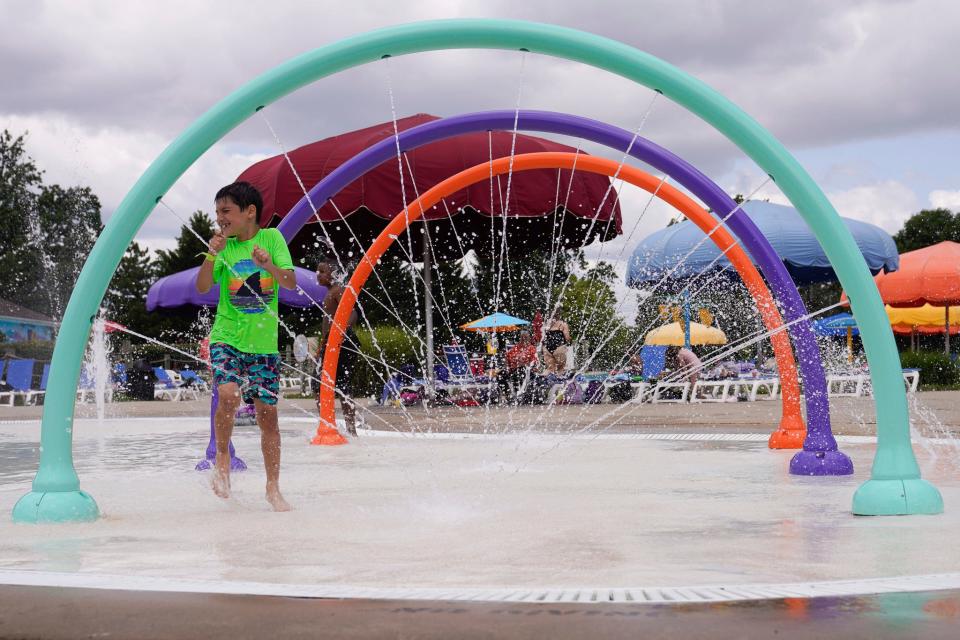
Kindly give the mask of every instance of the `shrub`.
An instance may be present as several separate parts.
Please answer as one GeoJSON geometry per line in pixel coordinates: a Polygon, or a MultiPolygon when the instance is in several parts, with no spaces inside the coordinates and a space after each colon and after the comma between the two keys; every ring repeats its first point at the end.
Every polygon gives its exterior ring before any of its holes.
{"type": "Polygon", "coordinates": [[[421,359],[420,349],[422,345],[419,338],[411,335],[401,328],[390,326],[374,327],[373,335],[369,330],[357,328],[356,332],[362,353],[368,357],[357,357],[357,370],[353,377],[355,392],[359,395],[379,395],[385,380],[404,364],[412,363],[417,364],[418,370],[421,359]]]}
{"type": "Polygon", "coordinates": [[[960,369],[950,357],[941,352],[905,352],[900,354],[902,368],[915,368],[920,370],[920,381],[923,386],[933,385],[938,386],[948,386],[960,384],[960,369]]]}
{"type": "Polygon", "coordinates": [[[4,344],[3,352],[9,354],[17,358],[24,359],[32,359],[40,361],[51,361],[54,345],[54,341],[43,341],[33,340],[35,341],[13,342],[4,344]]]}

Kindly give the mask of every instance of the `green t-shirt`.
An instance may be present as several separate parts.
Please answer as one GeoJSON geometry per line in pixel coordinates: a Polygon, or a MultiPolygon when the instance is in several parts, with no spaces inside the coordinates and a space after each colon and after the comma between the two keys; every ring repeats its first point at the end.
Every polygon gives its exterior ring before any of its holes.
{"type": "Polygon", "coordinates": [[[252,239],[240,242],[235,238],[228,238],[224,249],[218,254],[214,265],[213,280],[221,286],[215,322],[210,337],[210,344],[219,342],[228,344],[245,353],[258,354],[278,354],[278,284],[270,273],[257,267],[251,257],[255,245],[267,251],[278,268],[286,270],[294,269],[289,250],[281,233],[275,228],[259,229],[252,239]],[[270,307],[268,311],[264,306],[264,302],[270,307]]]}

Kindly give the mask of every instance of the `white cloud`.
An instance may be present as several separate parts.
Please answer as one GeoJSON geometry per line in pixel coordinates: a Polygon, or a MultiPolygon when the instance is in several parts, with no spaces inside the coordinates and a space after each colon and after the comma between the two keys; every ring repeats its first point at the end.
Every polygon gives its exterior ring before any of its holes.
{"type": "Polygon", "coordinates": [[[876,225],[893,234],[900,230],[904,221],[922,208],[919,199],[912,189],[897,181],[888,180],[873,184],[856,187],[848,190],[828,193],[828,198],[842,216],[856,219],[876,225]]]}
{"type": "MultiPolygon", "coordinates": [[[[64,116],[21,116],[0,114],[0,127],[16,132],[27,132],[26,151],[45,173],[43,181],[68,186],[78,185],[91,187],[101,200],[103,217],[105,223],[134,183],[169,142],[157,134],[114,127],[93,127],[81,125],[64,116]]],[[[137,239],[153,249],[171,247],[183,223],[177,216],[187,219],[194,210],[202,209],[212,213],[211,197],[219,187],[230,182],[249,165],[265,155],[232,152],[229,144],[218,144],[200,158],[173,187],[164,199],[177,215],[160,206],[150,214],[137,234],[137,239]]]]}
{"type": "MultiPolygon", "coordinates": [[[[846,189],[831,190],[826,192],[827,197],[841,216],[863,221],[879,226],[892,235],[899,231],[906,220],[922,208],[922,202],[915,192],[908,186],[897,180],[881,180],[846,189]]],[[[752,199],[759,200],[767,200],[773,203],[793,206],[773,181],[768,181],[756,171],[741,170],[735,176],[732,182],[727,188],[728,192],[746,195],[753,194],[752,199]]]]}
{"type": "Polygon", "coordinates": [[[930,203],[933,208],[946,208],[956,212],[960,210],[960,190],[935,190],[929,193],[929,199],[930,203]]]}
{"type": "MultiPolygon", "coordinates": [[[[274,0],[267,11],[259,2],[205,3],[173,0],[167,3],[12,3],[6,10],[7,23],[18,25],[0,40],[0,70],[6,81],[0,100],[0,127],[31,132],[28,149],[54,182],[91,185],[110,214],[147,165],[181,131],[211,105],[258,74],[306,50],[375,28],[424,19],[470,16],[539,20],[574,27],[638,46],[710,83],[794,148],[832,145],[913,132],[957,128],[960,85],[942,82],[943,61],[953,58],[960,4],[945,1],[895,2],[864,0],[845,2],[759,3],[747,0],[704,3],[697,0],[654,0],[638,4],[599,0],[586,14],[579,4],[538,1],[475,3],[429,0],[412,5],[384,1],[355,3],[345,12],[341,3],[274,0]]],[[[423,111],[446,115],[487,108],[511,108],[517,97],[519,57],[515,52],[455,51],[394,58],[389,64],[400,115],[423,111]]],[[[332,76],[272,104],[268,115],[288,148],[389,118],[385,64],[374,64],[332,76]]],[[[651,92],[611,74],[533,53],[527,57],[522,106],[578,113],[634,130],[643,115],[651,92]]],[[[743,153],[704,123],[667,100],[660,99],[642,133],[730,186],[729,193],[750,193],[763,180],[759,170],[727,175],[743,153]]],[[[210,194],[262,155],[278,152],[261,121],[242,126],[210,151],[171,189],[166,201],[183,216],[209,205],[210,194]]],[[[920,208],[920,200],[903,182],[870,173],[852,188],[828,194],[843,215],[865,219],[894,233],[906,217],[920,208]]],[[[158,210],[147,219],[137,238],[154,247],[171,245],[181,223],[169,211],[158,210]]],[[[606,254],[627,253],[639,239],[664,225],[672,213],[658,202],[634,237],[609,244],[606,254]]],[[[624,232],[630,233],[632,216],[643,208],[647,194],[624,189],[624,232]]],[[[935,206],[960,207],[957,192],[938,190],[928,196],[935,206]]],[[[777,186],[768,183],[754,196],[784,203],[777,186]]]]}

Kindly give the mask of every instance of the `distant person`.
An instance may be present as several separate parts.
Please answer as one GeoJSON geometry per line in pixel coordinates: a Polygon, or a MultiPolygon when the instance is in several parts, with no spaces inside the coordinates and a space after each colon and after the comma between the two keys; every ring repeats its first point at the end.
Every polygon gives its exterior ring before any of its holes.
{"type": "Polygon", "coordinates": [[[672,346],[667,349],[665,357],[665,364],[674,378],[678,376],[683,380],[694,386],[698,379],[703,365],[701,361],[691,349],[672,346]]]}
{"type": "MultiPolygon", "coordinates": [[[[340,398],[346,427],[349,434],[356,437],[356,407],[353,386],[353,376],[356,372],[359,344],[354,328],[357,321],[357,310],[353,308],[346,324],[337,366],[335,387],[340,398]]],[[[330,259],[322,257],[317,266],[316,276],[318,284],[327,288],[328,290],[323,302],[324,314],[319,341],[319,350],[317,355],[318,377],[323,382],[322,366],[323,358],[330,333],[332,321],[343,294],[344,287],[335,277],[334,265],[330,259]]],[[[319,394],[316,402],[319,410],[319,394]]]]}
{"type": "Polygon", "coordinates": [[[218,407],[215,415],[216,457],[213,485],[215,494],[225,499],[230,497],[230,461],[229,446],[237,409],[242,400],[255,406],[257,422],[261,431],[261,445],[266,471],[266,498],[275,511],[287,511],[291,508],[280,492],[279,483],[281,444],[276,403],[279,395],[280,359],[278,344],[278,285],[291,290],[296,286],[292,260],[286,242],[277,229],[260,229],[259,218],[263,205],[261,193],[248,182],[235,182],[219,190],[215,196],[216,216],[219,229],[209,241],[210,250],[198,273],[196,287],[200,293],[207,293],[215,282],[221,286],[215,321],[210,336],[210,352],[214,381],[218,391],[218,407]]]}
{"type": "Polygon", "coordinates": [[[562,318],[558,310],[545,322],[543,330],[543,355],[546,374],[561,374],[565,371],[567,362],[567,346],[571,341],[569,326],[562,318]]]}

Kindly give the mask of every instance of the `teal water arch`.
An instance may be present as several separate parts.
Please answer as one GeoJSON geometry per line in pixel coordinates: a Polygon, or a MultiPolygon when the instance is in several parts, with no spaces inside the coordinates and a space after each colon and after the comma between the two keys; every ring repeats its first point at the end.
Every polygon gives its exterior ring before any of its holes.
{"type": "Polygon", "coordinates": [[[821,190],[781,143],[733,103],[703,83],[663,61],[623,43],[569,28],[518,21],[468,19],[420,22],[367,32],[317,49],[290,60],[252,80],[207,111],[164,150],[137,181],[109,221],[86,262],[69,301],[53,355],[41,431],[40,465],[31,491],[14,506],[13,518],[22,522],[92,520],[100,514],[94,499],[81,490],[71,454],[74,399],[85,344],[103,296],[127,246],[160,198],[201,155],[228,132],[268,104],[305,85],[339,71],[387,57],[427,51],[454,49],[492,49],[523,50],[584,63],[619,75],[657,91],[698,116],[738,146],[770,176],[811,227],[848,294],[870,365],[877,412],[878,445],[870,479],[860,486],[853,498],[853,513],[877,515],[941,512],[942,499],[937,488],[923,480],[910,444],[907,401],[900,370],[899,357],[880,297],[854,240],[821,190]]]}

